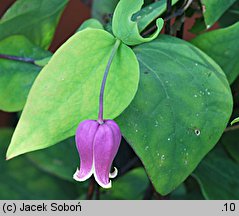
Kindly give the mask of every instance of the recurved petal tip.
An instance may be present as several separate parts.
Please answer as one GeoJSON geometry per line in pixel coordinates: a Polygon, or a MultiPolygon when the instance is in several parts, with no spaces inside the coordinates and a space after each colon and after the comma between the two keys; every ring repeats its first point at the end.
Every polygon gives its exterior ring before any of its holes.
{"type": "Polygon", "coordinates": [[[77,169],[73,176],[73,179],[77,181],[82,181],[80,177],[79,176],[79,169],[77,167],[77,169]]]}
{"type": "Polygon", "coordinates": [[[103,182],[99,179],[98,179],[97,175],[95,175],[95,179],[98,184],[103,188],[108,189],[112,187],[112,183],[110,179],[108,183],[103,182]]]}
{"type": "Polygon", "coordinates": [[[115,166],[114,169],[115,170],[111,173],[109,173],[109,178],[115,178],[118,174],[118,170],[115,166]]]}
{"type": "Polygon", "coordinates": [[[74,173],[73,178],[74,180],[79,181],[81,182],[86,180],[91,177],[92,173],[93,172],[90,172],[86,174],[83,173],[77,168],[76,172],[74,173]]]}

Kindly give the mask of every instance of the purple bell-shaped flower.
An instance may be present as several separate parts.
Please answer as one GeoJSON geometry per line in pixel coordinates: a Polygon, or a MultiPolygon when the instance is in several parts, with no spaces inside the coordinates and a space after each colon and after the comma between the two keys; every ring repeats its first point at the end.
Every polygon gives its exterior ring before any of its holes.
{"type": "Polygon", "coordinates": [[[110,173],[112,163],[115,156],[118,150],[121,140],[121,133],[119,128],[117,124],[112,120],[105,120],[103,124],[101,124],[97,121],[93,120],[85,120],[79,124],[76,134],[76,143],[80,158],[80,170],[77,169],[76,173],[74,175],[74,179],[78,181],[85,181],[93,174],[97,182],[101,187],[106,188],[111,188],[111,182],[108,178],[114,178],[117,174],[117,169],[112,173],[110,173]]]}
{"type": "Polygon", "coordinates": [[[117,169],[115,168],[114,172],[110,174],[111,167],[113,160],[117,153],[121,140],[121,134],[120,129],[116,123],[112,120],[103,120],[103,100],[104,92],[107,76],[109,72],[111,64],[118,48],[120,45],[120,40],[116,40],[115,44],[108,62],[106,68],[102,82],[99,99],[99,111],[98,120],[86,120],[80,123],[77,129],[76,134],[76,143],[80,158],[80,170],[77,170],[73,177],[76,181],[85,181],[93,174],[98,184],[104,188],[111,188],[111,181],[108,179],[117,176],[117,169]]]}

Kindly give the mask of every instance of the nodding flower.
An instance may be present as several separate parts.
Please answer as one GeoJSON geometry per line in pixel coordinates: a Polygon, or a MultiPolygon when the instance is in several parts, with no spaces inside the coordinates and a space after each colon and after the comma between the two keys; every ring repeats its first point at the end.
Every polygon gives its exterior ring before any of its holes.
{"type": "Polygon", "coordinates": [[[111,188],[111,182],[108,178],[114,178],[117,174],[117,169],[115,168],[114,172],[110,173],[111,168],[113,160],[117,153],[121,140],[121,133],[119,128],[117,124],[112,120],[105,120],[103,124],[101,124],[97,121],[93,120],[85,120],[79,124],[76,134],[76,143],[80,158],[80,169],[76,171],[74,175],[74,179],[78,181],[84,181],[91,177],[92,173],[94,176],[96,181],[101,187],[106,188],[111,188]]]}
{"type": "Polygon", "coordinates": [[[114,178],[117,174],[117,169],[115,168],[114,172],[110,173],[111,168],[113,160],[117,153],[121,140],[121,134],[119,126],[112,120],[103,120],[103,99],[105,86],[107,77],[114,57],[119,47],[121,42],[117,39],[113,48],[103,76],[99,97],[99,107],[98,120],[86,120],[80,123],[77,129],[75,139],[76,137],[76,143],[80,158],[80,169],[77,169],[73,177],[76,181],[84,181],[88,179],[93,174],[98,184],[104,188],[111,188],[111,182],[108,178],[114,178]]]}

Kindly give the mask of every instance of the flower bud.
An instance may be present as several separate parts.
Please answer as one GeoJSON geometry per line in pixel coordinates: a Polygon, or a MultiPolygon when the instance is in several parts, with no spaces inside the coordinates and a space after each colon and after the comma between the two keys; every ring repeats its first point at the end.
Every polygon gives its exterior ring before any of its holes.
{"type": "Polygon", "coordinates": [[[114,178],[117,174],[117,169],[112,173],[110,173],[111,167],[113,160],[117,153],[121,140],[121,134],[120,129],[116,123],[112,120],[105,120],[101,125],[98,121],[92,120],[85,120],[79,124],[76,134],[76,143],[80,158],[80,170],[77,170],[73,177],[76,181],[84,181],[88,179],[93,174],[97,182],[101,187],[106,188],[111,188],[111,182],[108,178],[114,178]]]}

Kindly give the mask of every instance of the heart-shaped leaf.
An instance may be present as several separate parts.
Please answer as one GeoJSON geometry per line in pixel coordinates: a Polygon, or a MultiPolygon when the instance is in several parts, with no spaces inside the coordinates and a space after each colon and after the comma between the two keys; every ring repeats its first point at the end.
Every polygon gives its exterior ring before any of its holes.
{"type": "Polygon", "coordinates": [[[0,20],[0,40],[15,34],[25,35],[29,39],[37,45],[44,48],[48,48],[51,42],[60,16],[68,1],[69,0],[40,0],[42,1],[36,0],[17,0],[8,10],[0,20]]]}
{"type": "Polygon", "coordinates": [[[131,20],[133,15],[134,14],[140,10],[144,2],[144,0],[130,0],[132,1],[125,0],[121,0],[116,7],[113,17],[112,25],[112,29],[114,34],[118,39],[122,40],[125,44],[130,45],[135,45],[154,40],[157,37],[161,30],[163,26],[164,22],[162,18],[157,19],[156,23],[157,25],[157,29],[155,33],[151,36],[147,38],[143,38],[140,34],[139,29],[137,22],[131,20]]]}
{"type": "MultiPolygon", "coordinates": [[[[33,83],[41,68],[33,64],[17,61],[8,60],[0,58],[0,109],[6,111],[10,112],[22,110],[24,106],[30,89],[33,83]]],[[[1,41],[0,42],[0,53],[15,56],[31,58],[37,60],[48,57],[52,54],[31,43],[28,39],[23,36],[12,36],[1,41]]]]}
{"type": "Polygon", "coordinates": [[[218,65],[208,56],[192,45],[184,41],[168,36],[160,36],[157,40],[137,46],[134,50],[139,61],[140,65],[141,77],[138,90],[134,100],[121,116],[116,119],[120,126],[124,136],[141,159],[157,191],[164,195],[175,189],[196,167],[201,160],[212,147],[216,144],[224,130],[231,114],[232,108],[232,98],[228,82],[225,75],[218,65]]]}
{"type": "Polygon", "coordinates": [[[229,81],[229,83],[231,83],[236,79],[239,74],[239,64],[238,60],[239,52],[239,39],[238,41],[239,33],[239,22],[237,22],[237,23],[229,27],[208,32],[205,33],[200,35],[191,41],[193,44],[202,50],[215,60],[222,68],[226,74],[229,81]]]}
{"type": "MultiPolygon", "coordinates": [[[[48,147],[74,135],[79,122],[86,119],[97,119],[99,95],[104,72],[116,40],[112,35],[103,30],[95,29],[87,29],[77,33],[73,36],[56,52],[37,78],[31,90],[26,104],[10,145],[7,156],[9,158],[31,151],[48,147]]],[[[105,119],[112,119],[118,116],[129,105],[136,93],[138,87],[139,77],[139,66],[135,55],[131,49],[125,45],[121,44],[113,60],[106,83],[104,102],[104,115],[105,119]]]]}

